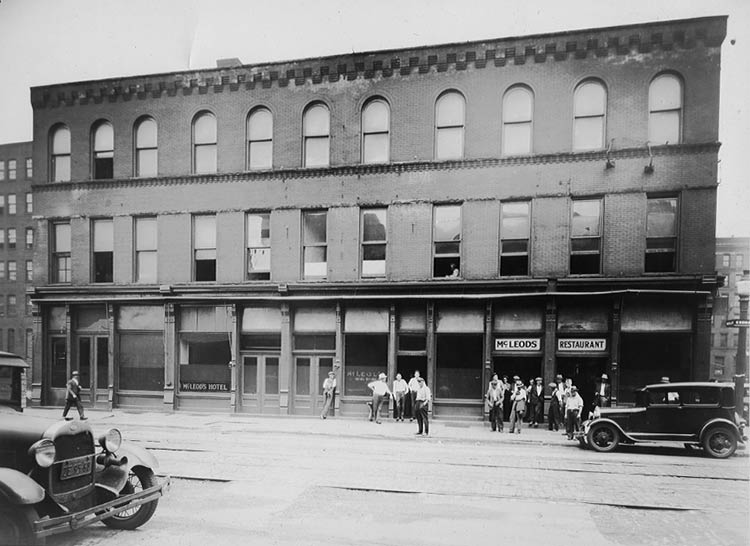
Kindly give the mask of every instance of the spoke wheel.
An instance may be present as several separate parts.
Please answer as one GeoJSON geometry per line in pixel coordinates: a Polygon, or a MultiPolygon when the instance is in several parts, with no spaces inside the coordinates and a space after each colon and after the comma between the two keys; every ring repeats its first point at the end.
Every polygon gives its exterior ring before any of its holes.
{"type": "Polygon", "coordinates": [[[704,437],[703,442],[704,449],[711,457],[718,458],[728,458],[737,450],[737,439],[733,431],[726,427],[717,427],[708,431],[704,437]]]}
{"type": "MultiPolygon", "coordinates": [[[[148,503],[138,506],[120,511],[115,515],[103,520],[106,525],[113,528],[130,530],[135,529],[146,523],[153,515],[156,509],[158,502],[158,498],[148,503]]],[[[154,474],[150,469],[139,467],[130,470],[128,481],[119,494],[123,496],[139,492],[152,487],[157,484],[154,474]]]]}
{"type": "Polygon", "coordinates": [[[592,425],[587,436],[589,446],[593,449],[599,452],[609,452],[615,449],[619,443],[619,432],[612,425],[606,424],[592,425]]]}

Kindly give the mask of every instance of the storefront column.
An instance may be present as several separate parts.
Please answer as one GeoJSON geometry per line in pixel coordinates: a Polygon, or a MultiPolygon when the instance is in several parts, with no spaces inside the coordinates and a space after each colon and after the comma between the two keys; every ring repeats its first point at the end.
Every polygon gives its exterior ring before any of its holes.
{"type": "Polygon", "coordinates": [[[293,404],[290,404],[290,398],[291,372],[293,364],[292,351],[292,329],[289,304],[283,302],[280,309],[281,313],[281,343],[279,369],[279,396],[280,414],[291,414],[293,410],[293,404]]]}
{"type": "MultiPolygon", "coordinates": [[[[484,391],[484,385],[488,385],[491,380],[492,368],[493,334],[493,307],[492,302],[487,302],[485,310],[484,345],[483,357],[484,365],[482,386],[484,391]]],[[[489,413],[486,402],[483,406],[483,420],[489,420],[489,413]]]]}
{"type": "Polygon", "coordinates": [[[115,322],[114,305],[110,303],[106,304],[107,330],[108,340],[108,387],[107,406],[110,411],[114,406],[114,397],[115,369],[114,365],[115,353],[115,322]]]}
{"type": "Polygon", "coordinates": [[[230,343],[231,360],[229,364],[230,368],[230,407],[232,412],[238,412],[241,408],[241,395],[238,396],[239,385],[240,385],[238,374],[239,366],[237,365],[239,352],[239,337],[237,304],[229,305],[231,315],[230,322],[230,332],[232,333],[230,343]]]}
{"type": "Polygon", "coordinates": [[[164,406],[172,410],[175,409],[175,385],[176,335],[175,310],[173,303],[164,303],[164,360],[165,364],[164,373],[164,381],[163,402],[164,406]]]}
{"type": "Polygon", "coordinates": [[[555,298],[550,298],[547,302],[545,312],[544,358],[544,362],[543,367],[544,371],[543,376],[545,386],[554,381],[557,369],[556,356],[556,344],[557,316],[557,310],[555,298]]]}
{"type": "Polygon", "coordinates": [[[712,302],[706,298],[698,302],[695,333],[693,347],[693,367],[691,379],[695,381],[706,381],[711,379],[710,372],[711,354],[711,333],[712,311],[712,302]]]}
{"type": "Polygon", "coordinates": [[[339,412],[341,400],[344,388],[344,382],[345,378],[341,372],[342,368],[344,340],[343,323],[342,317],[343,312],[340,301],[336,306],[336,320],[335,343],[334,370],[335,374],[337,387],[334,396],[334,415],[339,412]]]}
{"type": "Polygon", "coordinates": [[[397,340],[396,335],[396,309],[395,305],[391,305],[389,309],[389,320],[388,343],[388,358],[387,367],[388,383],[392,386],[396,373],[396,344],[397,340]]]}
{"type": "MultiPolygon", "coordinates": [[[[436,366],[436,361],[435,357],[436,351],[435,322],[435,306],[434,302],[427,302],[426,327],[427,369],[427,375],[429,382],[428,386],[430,387],[434,402],[435,390],[436,366]]],[[[433,404],[429,404],[429,410],[431,414],[433,404]]]]}
{"type": "MultiPolygon", "coordinates": [[[[46,351],[44,350],[46,338],[43,323],[43,318],[42,306],[33,302],[32,312],[33,322],[33,352],[31,377],[27,377],[27,382],[30,386],[31,396],[31,405],[38,406],[42,404],[42,392],[43,384],[45,355],[46,351]]],[[[25,392],[23,395],[28,396],[25,392]]]]}
{"type": "Polygon", "coordinates": [[[621,314],[622,298],[616,298],[613,302],[611,333],[611,349],[610,356],[611,360],[609,378],[610,376],[611,400],[612,406],[616,406],[617,402],[619,389],[619,380],[620,346],[621,324],[621,314]]]}

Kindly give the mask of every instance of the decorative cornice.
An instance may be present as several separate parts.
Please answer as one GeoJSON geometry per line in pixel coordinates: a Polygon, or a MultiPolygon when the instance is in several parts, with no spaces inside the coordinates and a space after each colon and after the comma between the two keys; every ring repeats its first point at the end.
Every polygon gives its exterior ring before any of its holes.
{"type": "Polygon", "coordinates": [[[31,91],[32,106],[36,109],[167,97],[283,87],[326,84],[359,79],[376,79],[463,70],[526,64],[646,54],[659,51],[689,50],[698,47],[719,48],[726,36],[726,16],[718,16],[593,29],[490,40],[358,53],[218,69],[208,69],[34,87],[31,91]]]}
{"type": "MultiPolygon", "coordinates": [[[[99,189],[117,189],[122,188],[204,184],[266,180],[318,179],[326,177],[361,176],[383,174],[399,174],[411,172],[441,171],[569,163],[604,161],[608,159],[649,158],[649,153],[646,147],[616,149],[614,150],[577,153],[572,152],[523,156],[443,161],[421,161],[380,164],[335,166],[323,168],[301,168],[214,174],[167,176],[151,178],[135,178],[104,180],[91,180],[79,182],[52,182],[33,185],[35,192],[52,192],[99,189]]],[[[673,156],[709,153],[716,154],[720,147],[720,142],[671,145],[653,147],[651,151],[653,156],[673,156]]]]}

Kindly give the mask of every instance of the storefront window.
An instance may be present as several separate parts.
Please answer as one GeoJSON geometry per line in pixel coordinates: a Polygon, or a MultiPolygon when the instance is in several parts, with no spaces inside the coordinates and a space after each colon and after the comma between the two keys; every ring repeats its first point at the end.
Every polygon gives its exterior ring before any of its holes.
{"type": "Polygon", "coordinates": [[[119,336],[118,363],[119,380],[118,385],[120,390],[161,391],[164,385],[164,338],[163,334],[164,314],[162,306],[123,306],[118,309],[117,324],[119,336]]]}
{"type": "Polygon", "coordinates": [[[478,399],[482,397],[482,387],[483,335],[462,335],[444,334],[437,336],[437,362],[433,393],[437,399],[478,399]]]}
{"type": "Polygon", "coordinates": [[[186,307],[181,310],[180,317],[179,351],[180,373],[180,392],[218,393],[229,392],[231,385],[230,368],[228,364],[232,360],[231,341],[232,324],[228,307],[220,306],[216,307],[186,307]]]}
{"type": "Polygon", "coordinates": [[[367,388],[368,383],[378,378],[378,374],[386,372],[388,357],[388,336],[384,334],[369,335],[365,334],[346,334],[345,339],[345,395],[350,396],[368,396],[372,392],[367,388]]]}
{"type": "Polygon", "coordinates": [[[57,337],[51,339],[51,354],[52,358],[51,377],[50,376],[52,388],[65,388],[67,380],[67,346],[65,338],[57,337]]]}

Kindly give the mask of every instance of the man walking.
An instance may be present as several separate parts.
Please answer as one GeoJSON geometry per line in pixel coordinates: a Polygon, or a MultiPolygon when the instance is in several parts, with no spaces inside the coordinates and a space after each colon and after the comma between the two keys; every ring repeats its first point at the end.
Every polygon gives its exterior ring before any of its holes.
{"type": "Polygon", "coordinates": [[[66,401],[63,413],[63,418],[67,420],[73,420],[67,417],[68,412],[72,406],[75,406],[79,414],[80,420],[84,420],[88,419],[84,415],[84,411],[80,399],[80,391],[81,389],[79,379],[79,371],[73,371],[71,378],[67,383],[66,388],[66,401]]]}
{"type": "Polygon", "coordinates": [[[373,381],[368,384],[368,388],[372,389],[372,400],[370,404],[370,411],[369,420],[371,421],[375,420],[377,424],[381,424],[380,415],[381,409],[383,404],[386,400],[386,396],[392,397],[392,394],[387,384],[387,377],[385,373],[380,373],[378,380],[373,381]]]}
{"type": "Polygon", "coordinates": [[[544,388],[542,384],[542,377],[535,377],[535,385],[531,387],[529,396],[531,417],[530,418],[530,426],[537,428],[540,423],[543,423],[544,395],[544,388]]]}
{"type": "Polygon", "coordinates": [[[407,382],[402,377],[400,373],[397,373],[393,384],[394,406],[394,418],[397,420],[403,421],[404,413],[404,404],[406,395],[409,391],[407,382]]]}
{"type": "Polygon", "coordinates": [[[336,386],[335,371],[330,371],[322,386],[324,399],[324,405],[321,414],[321,419],[326,419],[328,415],[333,399],[336,386]]]}
{"type": "Polygon", "coordinates": [[[429,435],[429,428],[428,409],[431,398],[431,392],[429,388],[425,383],[424,378],[418,377],[419,386],[415,395],[416,416],[418,423],[418,430],[417,435],[429,435]]]}
{"type": "Polygon", "coordinates": [[[419,383],[420,373],[418,370],[415,370],[413,376],[408,383],[409,392],[410,400],[410,421],[413,421],[416,417],[416,393],[419,387],[419,383]]]}
{"type": "Polygon", "coordinates": [[[492,431],[496,431],[503,432],[503,410],[504,388],[498,379],[496,374],[491,381],[486,396],[489,413],[489,418],[492,431]]]}

